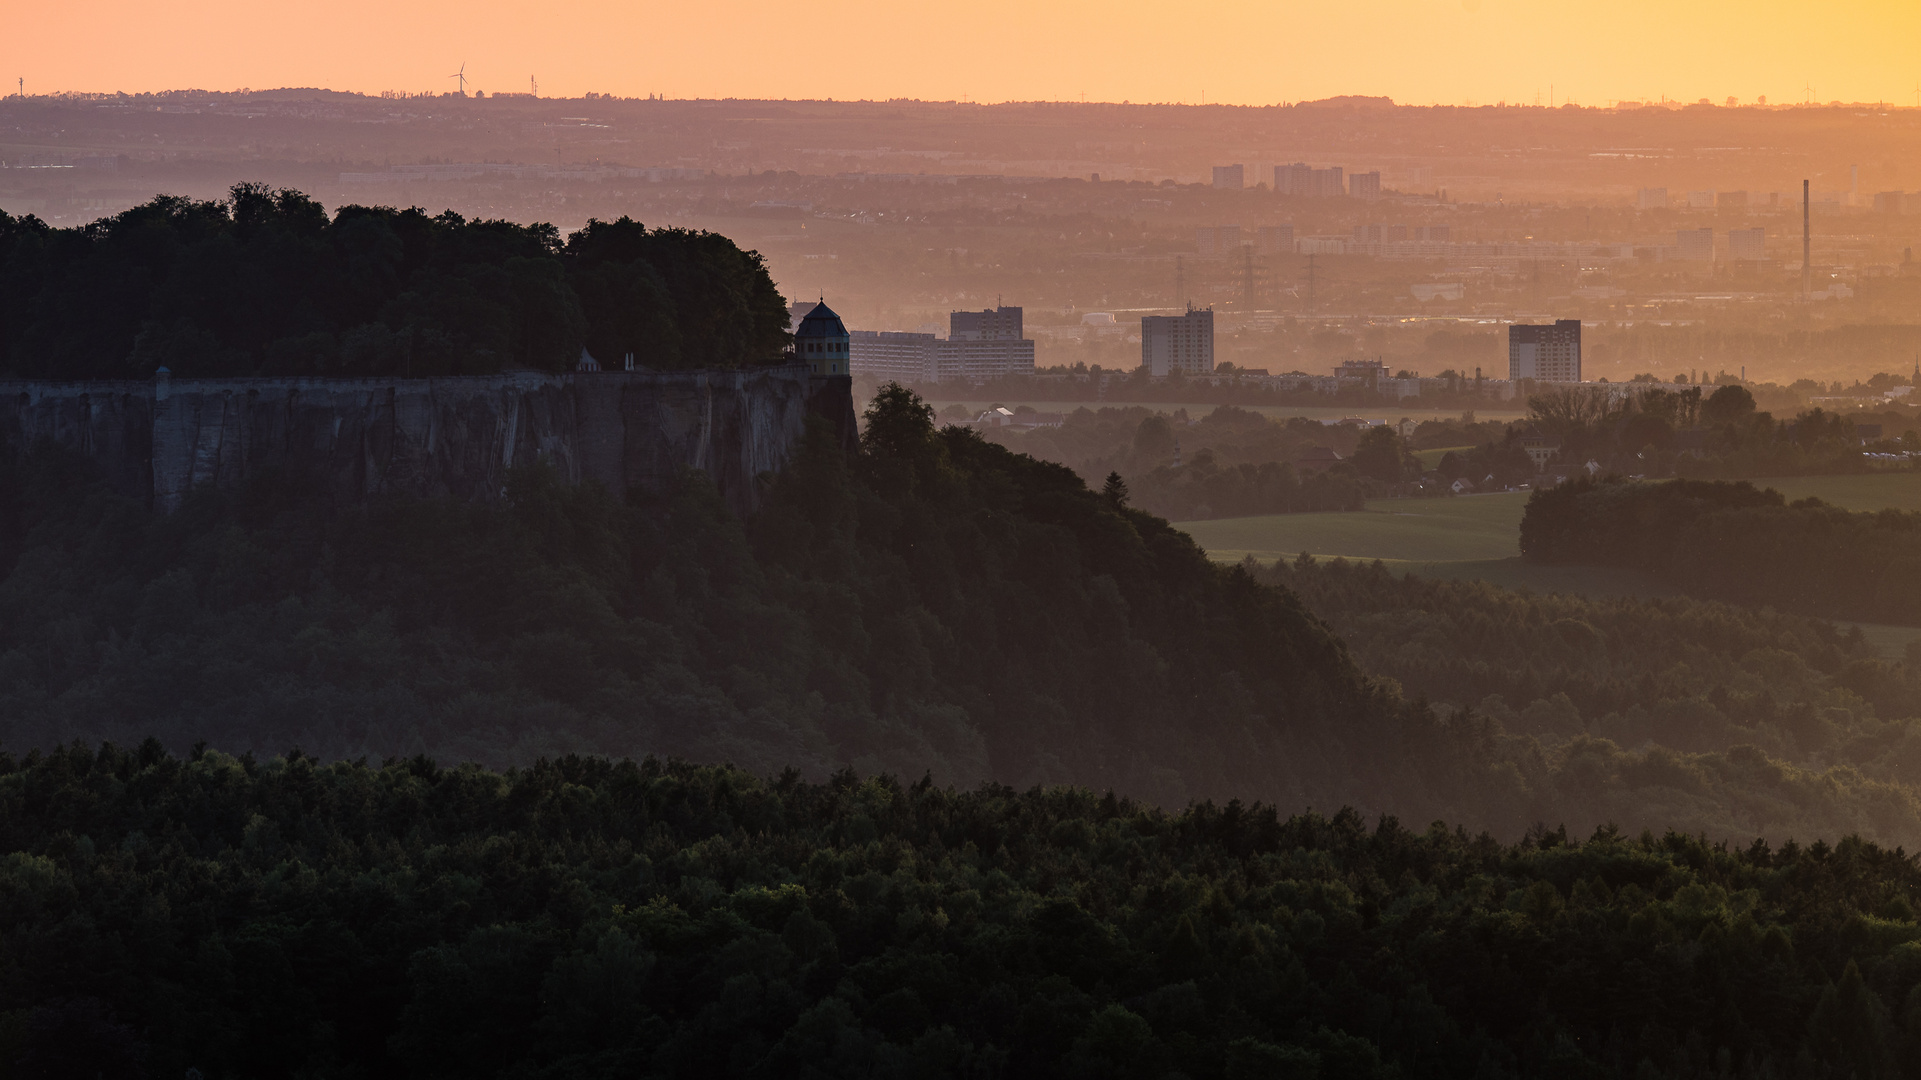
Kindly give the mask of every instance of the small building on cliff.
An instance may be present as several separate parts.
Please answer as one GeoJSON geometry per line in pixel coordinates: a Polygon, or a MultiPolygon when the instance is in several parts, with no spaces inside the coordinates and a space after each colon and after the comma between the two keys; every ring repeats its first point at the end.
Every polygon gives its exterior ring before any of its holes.
{"type": "Polygon", "coordinates": [[[839,316],[828,307],[823,298],[801,320],[794,334],[796,360],[807,364],[813,375],[842,376],[849,375],[850,336],[839,316]]]}

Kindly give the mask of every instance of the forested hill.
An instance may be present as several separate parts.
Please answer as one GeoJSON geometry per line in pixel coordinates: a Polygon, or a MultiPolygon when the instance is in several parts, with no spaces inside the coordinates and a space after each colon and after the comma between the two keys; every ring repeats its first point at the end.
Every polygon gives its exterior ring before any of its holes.
{"type": "Polygon", "coordinates": [[[0,211],[0,376],[52,379],[147,378],[160,366],[185,376],[487,374],[507,368],[570,370],[584,346],[603,364],[618,366],[629,352],[644,368],[729,367],[775,361],[787,340],[788,311],[759,257],[717,234],[596,220],[563,240],[554,227],[378,207],[344,206],[332,214],[300,192],[242,183],[219,203],[164,195],[106,220],[62,230],[0,211]]]}
{"type": "MultiPolygon", "coordinates": [[[[1773,699],[1732,675],[1749,657],[1697,664],[1702,677],[1724,673],[1735,693],[1682,678],[1645,707],[1721,719],[1677,743],[1669,719],[1605,715],[1638,692],[1590,681],[1643,666],[1622,655],[1583,658],[1575,626],[1541,636],[1533,610],[1505,636],[1482,631],[1508,617],[1498,598],[1422,596],[1415,586],[1376,590],[1383,605],[1446,606],[1463,620],[1443,637],[1467,663],[1430,667],[1412,642],[1387,651],[1338,594],[1300,573],[1268,578],[1216,565],[1169,523],[1128,506],[1121,486],[1096,494],[1070,471],[943,428],[911,393],[890,387],[872,403],[858,454],[816,428],[748,523],[728,512],[699,473],[659,497],[620,499],[593,485],[569,487],[540,466],[516,471],[499,505],[394,498],[343,509],[298,475],[267,476],[239,491],[199,490],[165,517],[114,495],[77,459],[44,449],[0,466],[0,744],[16,750],[106,739],[273,754],[296,746],[325,760],[414,756],[506,766],[571,752],[732,762],[762,776],[793,766],[814,777],[842,767],[955,783],[1076,784],[1177,807],[1195,798],[1262,798],[1288,808],[1353,806],[1517,835],[1537,822],[1683,827],[1730,839],[1863,835],[1891,843],[1921,843],[1921,805],[1901,768],[1900,725],[1815,719],[1854,702],[1840,685],[1773,699]],[[1371,672],[1408,679],[1409,696],[1369,676],[1291,586],[1299,585],[1357,636],[1371,672]],[[1574,695],[1537,729],[1480,700],[1505,691],[1533,718],[1532,696],[1574,695]],[[1579,730],[1569,713],[1594,715],[1593,737],[1557,751],[1526,736],[1579,730]]],[[[1761,625],[1727,640],[1769,639],[1901,714],[1905,682],[1830,647],[1761,625]]],[[[1635,639],[1654,625],[1637,615],[1613,629],[1635,639]]]]}
{"type": "Polygon", "coordinates": [[[1811,617],[1682,597],[1598,598],[1498,589],[1484,582],[1435,580],[1396,574],[1377,563],[1321,562],[1306,557],[1257,570],[1257,576],[1292,589],[1343,637],[1366,672],[1398,681],[1408,695],[1424,695],[1446,714],[1467,708],[1487,725],[1498,757],[1514,764],[1537,814],[1547,820],[1675,830],[1713,837],[1835,837],[1857,832],[1913,847],[1921,834],[1921,646],[1899,662],[1880,657],[1858,630],[1811,617]]]}
{"type": "MultiPolygon", "coordinates": [[[[341,509],[284,475],[235,491],[200,490],[167,517],[113,496],[76,460],[45,450],[0,469],[0,742],[14,749],[101,738],[275,753],[296,745],[328,759],[413,754],[508,765],[569,751],[732,761],[764,775],[794,765],[816,775],[846,765],[950,782],[1077,783],[1177,805],[1204,795],[1269,797],[1289,806],[1395,806],[1424,821],[1445,812],[1483,823],[1474,737],[1366,682],[1337,638],[1291,595],[1214,564],[1168,523],[1091,491],[1068,469],[1009,452],[960,429],[935,430],[928,408],[896,387],[876,399],[855,457],[817,428],[748,524],[727,512],[698,473],[663,498],[623,500],[593,485],[569,487],[538,466],[518,472],[502,505],[395,499],[341,509]]],[[[1532,820],[1498,820],[1513,833],[1532,820]]]]}
{"type": "Polygon", "coordinates": [[[1691,594],[1739,603],[1772,606],[1811,615],[1921,626],[1921,514],[1889,508],[1875,513],[1853,513],[1809,497],[1790,504],[1778,493],[1743,482],[1679,480],[1653,483],[1581,478],[1532,494],[1519,530],[1522,557],[1539,562],[1621,566],[1644,570],[1691,594]]]}

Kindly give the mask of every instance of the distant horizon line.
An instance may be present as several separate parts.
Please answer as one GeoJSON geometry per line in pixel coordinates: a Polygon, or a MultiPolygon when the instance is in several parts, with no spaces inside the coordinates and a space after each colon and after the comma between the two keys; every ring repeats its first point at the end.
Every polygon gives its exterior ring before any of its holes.
{"type": "Polygon", "coordinates": [[[1379,109],[1526,109],[1543,111],[1737,109],[1773,111],[1835,108],[1921,111],[1921,105],[1885,101],[1802,101],[1780,102],[1699,99],[1688,101],[1663,97],[1602,99],[1606,104],[1546,103],[1506,100],[1420,103],[1395,100],[1389,95],[1346,94],[1263,103],[1057,99],[1041,98],[982,101],[964,97],[957,99],[905,97],[869,98],[804,98],[736,96],[672,96],[661,92],[633,96],[589,91],[576,95],[538,95],[525,91],[474,92],[385,90],[374,92],[304,86],[256,89],[249,87],[219,90],[198,88],[134,91],[64,90],[0,95],[0,102],[110,101],[168,98],[199,95],[214,98],[309,94],[356,98],[371,101],[513,100],[518,102],[639,103],[751,103],[801,105],[909,105],[995,107],[1026,106],[1165,108],[1244,110],[1308,107],[1355,107],[1379,109]]]}

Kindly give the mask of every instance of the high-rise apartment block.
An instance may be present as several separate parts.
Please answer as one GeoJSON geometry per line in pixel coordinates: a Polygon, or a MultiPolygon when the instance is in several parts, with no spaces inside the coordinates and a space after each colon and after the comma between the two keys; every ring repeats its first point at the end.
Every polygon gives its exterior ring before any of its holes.
{"type": "Polygon", "coordinates": [[[1011,376],[1032,375],[1035,367],[1035,342],[1024,337],[1022,307],[997,306],[993,310],[950,312],[950,331],[948,341],[936,343],[934,381],[982,382],[1011,376]]]}
{"type": "Polygon", "coordinates": [[[1645,210],[1652,209],[1665,209],[1668,205],[1668,190],[1664,187],[1638,189],[1636,203],[1637,209],[1645,210]]]}
{"type": "Polygon", "coordinates": [[[1176,371],[1186,374],[1206,374],[1214,370],[1214,313],[1212,309],[1196,310],[1190,309],[1181,316],[1145,316],[1142,320],[1142,365],[1148,367],[1152,376],[1161,377],[1176,371]]]}
{"type": "Polygon", "coordinates": [[[1715,205],[1716,192],[1712,190],[1704,191],[1690,191],[1687,196],[1687,204],[1689,209],[1713,209],[1715,205]]]}
{"type": "Polygon", "coordinates": [[[934,333],[857,331],[850,331],[850,366],[852,374],[877,380],[910,383],[933,381],[936,364],[935,347],[939,340],[934,333]]]}
{"type": "Polygon", "coordinates": [[[1733,229],[1728,231],[1728,257],[1730,261],[1758,261],[1766,259],[1765,238],[1765,230],[1762,226],[1743,229],[1733,229]]]}
{"type": "Polygon", "coordinates": [[[1275,193],[1284,194],[1323,197],[1339,196],[1347,193],[1342,166],[1316,170],[1303,162],[1289,165],[1275,166],[1275,193]]]}
{"type": "Polygon", "coordinates": [[[950,329],[949,340],[966,341],[1018,340],[1023,338],[1023,307],[998,306],[980,311],[956,311],[950,313],[950,329]]]}
{"type": "Polygon", "coordinates": [[[1217,189],[1228,190],[1242,190],[1245,186],[1245,167],[1239,164],[1222,166],[1214,166],[1212,170],[1213,182],[1212,186],[1217,189]]]}
{"type": "Polygon", "coordinates": [[[1291,225],[1259,226],[1256,244],[1257,252],[1262,255],[1292,254],[1294,248],[1294,227],[1291,225]]]}
{"type": "Polygon", "coordinates": [[[1348,179],[1348,194],[1355,198],[1378,199],[1381,193],[1381,175],[1379,170],[1352,174],[1348,179]]]}
{"type": "Polygon", "coordinates": [[[1714,237],[1712,228],[1702,228],[1677,231],[1677,256],[1683,261],[1714,262],[1714,237]]]}
{"type": "Polygon", "coordinates": [[[1023,337],[1023,309],[998,305],[995,309],[950,313],[950,335],[945,341],[930,333],[854,331],[849,334],[850,370],[857,376],[906,382],[988,382],[1016,376],[1032,376],[1035,366],[1035,342],[1023,337]]]}
{"type": "Polygon", "coordinates": [[[1227,256],[1236,254],[1242,242],[1242,228],[1238,225],[1226,225],[1224,226],[1203,227],[1196,229],[1196,241],[1198,253],[1203,256],[1227,256]]]}
{"type": "Polygon", "coordinates": [[[1509,380],[1530,379],[1551,382],[1581,382],[1581,320],[1572,320],[1558,320],[1551,325],[1515,324],[1509,327],[1509,380]]]}
{"type": "Polygon", "coordinates": [[[932,381],[980,383],[1018,376],[1033,376],[1035,369],[1035,343],[1028,339],[955,340],[951,338],[946,341],[937,341],[934,346],[934,362],[932,381]]]}

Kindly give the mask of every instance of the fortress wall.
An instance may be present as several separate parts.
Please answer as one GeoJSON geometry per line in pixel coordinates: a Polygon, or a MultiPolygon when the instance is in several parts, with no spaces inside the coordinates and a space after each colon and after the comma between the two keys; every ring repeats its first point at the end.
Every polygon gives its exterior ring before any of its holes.
{"type": "Polygon", "coordinates": [[[617,492],[660,489],[686,467],[707,470],[728,503],[745,515],[758,507],[760,476],[783,467],[812,414],[830,419],[850,446],[855,426],[849,379],[817,376],[798,366],[715,371],[535,373],[417,379],[325,379],[321,378],[157,379],[150,382],[0,383],[0,440],[21,448],[46,439],[95,459],[117,489],[169,512],[197,485],[232,485],[264,472],[287,470],[321,478],[346,502],[394,493],[487,500],[501,497],[510,467],[543,459],[571,483],[592,479],[617,492]]]}

